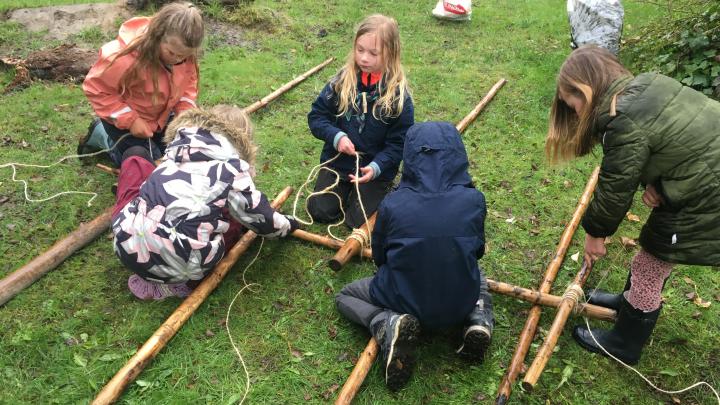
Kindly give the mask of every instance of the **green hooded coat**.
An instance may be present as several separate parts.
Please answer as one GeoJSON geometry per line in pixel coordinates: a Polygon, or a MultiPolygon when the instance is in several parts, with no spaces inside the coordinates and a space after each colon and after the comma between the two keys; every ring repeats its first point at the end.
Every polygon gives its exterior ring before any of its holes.
{"type": "Polygon", "coordinates": [[[646,73],[633,78],[623,77],[614,82],[600,100],[594,131],[600,138],[604,154],[597,188],[583,220],[583,228],[593,237],[606,237],[614,233],[630,207],[639,184],[654,185],[663,198],[664,204],[653,210],[640,235],[640,244],[646,251],[662,260],[673,263],[720,266],[720,103],[667,77],[658,74],[646,73]],[[611,101],[618,92],[615,115],[611,116],[611,101]]]}

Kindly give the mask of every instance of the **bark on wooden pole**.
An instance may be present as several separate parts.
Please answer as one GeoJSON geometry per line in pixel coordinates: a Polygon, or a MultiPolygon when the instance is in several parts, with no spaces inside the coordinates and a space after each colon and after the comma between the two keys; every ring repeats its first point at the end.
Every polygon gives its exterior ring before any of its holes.
{"type": "Polygon", "coordinates": [[[36,281],[78,250],[92,241],[104,232],[109,226],[112,211],[112,207],[107,209],[100,215],[91,221],[80,225],[77,229],[69,234],[64,238],[57,242],[46,251],[25,265],[0,280],[0,307],[24,289],[36,281]]]}
{"type": "MultiPolygon", "coordinates": [[[[59,241],[43,254],[5,278],[0,281],[0,307],[19,292],[56,267],[65,259],[94,240],[106,229],[110,227],[112,206],[86,225],[82,225],[65,238],[59,241]]],[[[295,78],[259,101],[246,108],[245,112],[252,113],[263,107],[300,83],[332,62],[335,58],[330,58],[295,78]]],[[[98,163],[96,167],[108,173],[118,175],[119,170],[98,163]]]]}
{"type": "MultiPolygon", "coordinates": [[[[291,235],[296,238],[331,248],[331,249],[338,250],[344,246],[343,242],[326,236],[313,233],[299,229],[296,229],[291,235]]],[[[362,251],[362,256],[368,258],[372,258],[371,248],[364,248],[362,251]]]]}
{"type": "Polygon", "coordinates": [[[532,364],[526,373],[522,385],[525,390],[530,391],[534,388],[552,353],[562,332],[568,318],[582,295],[582,288],[590,273],[592,268],[592,263],[584,262],[580,270],[564,295],[552,325],[543,344],[540,348],[532,364]],[[579,290],[575,291],[571,291],[572,287],[579,290]]]}
{"type": "MultiPolygon", "coordinates": [[[[489,290],[494,293],[517,298],[533,304],[558,308],[563,301],[563,297],[539,292],[510,284],[489,279],[487,279],[489,290]]],[[[585,316],[592,319],[614,322],[617,314],[615,310],[595,305],[584,303],[579,303],[577,314],[580,316],[585,316]]]]}
{"type": "Polygon", "coordinates": [[[300,83],[332,62],[336,58],[331,57],[320,64],[307,71],[260,100],[245,108],[246,113],[250,114],[262,108],[277,98],[284,93],[296,86],[300,83]]]}
{"type": "MultiPolygon", "coordinates": [[[[335,403],[337,405],[341,405],[350,404],[366,376],[378,353],[378,345],[375,339],[371,338],[365,349],[356,364],[350,376],[343,386],[335,403]]],[[[502,79],[493,86],[490,91],[471,112],[458,123],[456,127],[460,133],[464,132],[468,125],[474,121],[483,109],[507,80],[502,79]]],[[[368,229],[371,233],[372,228],[368,229]]],[[[372,224],[374,227],[374,219],[372,224]]]]}
{"type": "MultiPolygon", "coordinates": [[[[133,381],[171,339],[222,280],[238,259],[248,248],[257,235],[251,231],[247,231],[241,238],[230,250],[214,269],[166,320],[127,363],[104,387],[93,401],[92,405],[109,404],[117,400],[129,383],[133,381]]],[[[271,204],[276,209],[287,199],[292,192],[292,187],[286,187],[275,199],[271,204]]]]}
{"type": "MultiPolygon", "coordinates": [[[[568,247],[586,209],[589,204],[592,194],[597,184],[599,167],[596,167],[588,181],[571,220],[567,225],[556,250],[556,254],[546,269],[545,275],[539,289],[540,293],[549,293],[558,271],[562,263],[568,247]]],[[[496,399],[496,405],[506,404],[510,396],[514,384],[522,368],[527,353],[536,331],[542,309],[540,305],[535,305],[530,309],[528,317],[519,338],[518,344],[505,374],[499,387],[496,399]]]]}
{"type": "MultiPolygon", "coordinates": [[[[353,238],[348,238],[345,242],[345,246],[337,252],[335,256],[327,262],[329,266],[333,271],[339,271],[353,256],[357,255],[363,245],[357,240],[353,238]]],[[[462,134],[467,127],[475,120],[480,113],[507,81],[504,77],[498,81],[469,114],[468,114],[456,125],[456,129],[462,134]]],[[[376,218],[376,213],[373,213],[366,223],[361,226],[362,232],[369,235],[373,230],[376,218]]]]}

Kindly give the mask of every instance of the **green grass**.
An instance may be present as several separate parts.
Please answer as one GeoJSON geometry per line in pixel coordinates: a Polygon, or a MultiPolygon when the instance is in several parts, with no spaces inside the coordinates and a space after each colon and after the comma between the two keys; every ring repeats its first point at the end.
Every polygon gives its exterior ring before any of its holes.
{"type": "MultiPolygon", "coordinates": [[[[472,176],[487,198],[490,212],[486,224],[489,252],[480,262],[490,278],[532,288],[537,285],[600,153],[559,168],[548,167],[542,150],[556,71],[570,49],[564,2],[545,0],[476,2],[470,23],[439,22],[430,16],[430,4],[385,1],[339,2],[257,0],[251,7],[272,12],[253,12],[250,17],[273,15],[280,24],[271,30],[245,28],[243,40],[255,45],[239,49],[215,42],[202,59],[201,101],[205,106],[220,102],[248,105],[331,55],[342,61],[349,50],[354,24],[372,11],[394,15],[400,23],[405,65],[413,90],[417,121],[438,120],[459,121],[502,76],[510,81],[463,135],[470,158],[472,176]]],[[[133,299],[125,285],[129,273],[115,260],[109,238],[102,236],[0,308],[0,377],[0,403],[87,403],[179,304],[178,299],[149,304],[133,299]]],[[[333,296],[346,282],[373,274],[372,263],[355,261],[336,274],[323,264],[332,251],[295,240],[266,241],[256,264],[246,272],[247,281],[260,284],[255,292],[245,291],[234,305],[229,326],[248,364],[252,386],[247,403],[331,403],[352,369],[352,363],[367,342],[368,333],[343,318],[334,307],[333,296]]],[[[241,273],[258,249],[258,240],[214,293],[122,396],[121,403],[231,403],[241,398],[246,380],[222,325],[229,303],[242,285],[241,273]]],[[[90,208],[83,196],[67,196],[39,204],[24,201],[21,185],[11,182],[9,169],[0,169],[0,196],[9,198],[0,209],[0,278],[10,273],[111,204],[113,177],[75,161],[49,169],[20,169],[19,178],[30,179],[30,194],[35,199],[68,189],[97,191],[100,196],[90,208]]],[[[708,267],[678,266],[665,291],[665,309],[638,368],[662,387],[676,389],[701,379],[720,386],[718,335],[720,274],[708,267]],[[713,302],[709,309],[698,308],[684,296],[695,289],[683,281],[685,275],[696,282],[698,295],[713,302]]],[[[496,327],[491,351],[483,365],[468,365],[454,356],[456,330],[423,336],[417,368],[407,388],[396,394],[387,392],[378,367],[374,365],[356,398],[358,404],[411,403],[491,403],[514,348],[529,305],[513,299],[495,295],[496,327]]],[[[48,163],[73,152],[91,117],[91,110],[78,85],[37,83],[24,90],[0,96],[0,162],[48,163]]],[[[671,397],[655,392],[630,372],[602,357],[586,354],[570,338],[571,320],[533,394],[514,387],[513,404],[654,404],[671,402],[671,397]],[[560,385],[564,373],[570,376],[560,385]]],[[[287,185],[299,186],[317,160],[322,145],[307,130],[306,113],[325,82],[342,64],[338,61],[254,115],[259,147],[257,186],[271,197],[287,185]]],[[[619,236],[638,237],[640,224],[624,220],[606,257],[597,265],[587,284],[617,290],[623,286],[633,251],[619,246],[619,236]]],[[[626,1],[626,37],[662,12],[646,2],[626,1]]],[[[560,295],[580,266],[569,260],[561,268],[554,292],[560,295]]],[[[676,396],[684,403],[714,404],[706,389],[676,396]]],[[[554,312],[546,309],[530,354],[535,352],[554,312]]],[[[13,42],[31,46],[33,37],[2,24],[0,32],[13,31],[13,42]]],[[[581,251],[584,232],[579,229],[568,253],[581,251]]],[[[638,200],[631,211],[646,220],[648,212],[638,200]]],[[[94,42],[99,34],[90,29],[82,36],[94,42]]],[[[3,72],[0,84],[6,84],[12,75],[3,72]]]]}

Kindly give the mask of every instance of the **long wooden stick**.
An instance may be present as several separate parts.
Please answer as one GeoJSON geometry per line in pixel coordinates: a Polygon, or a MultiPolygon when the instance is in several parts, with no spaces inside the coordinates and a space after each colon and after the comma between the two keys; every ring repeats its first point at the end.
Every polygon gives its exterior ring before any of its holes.
{"type": "Polygon", "coordinates": [[[64,238],[57,242],[46,251],[31,261],[0,280],[0,307],[6,303],[21,291],[36,281],[49,271],[57,266],[76,251],[89,243],[103,233],[109,227],[112,210],[111,207],[91,221],[80,225],[77,229],[69,234],[64,238]]]}
{"type": "MultiPolygon", "coordinates": [[[[127,363],[103,388],[91,404],[95,405],[112,403],[117,400],[129,383],[133,381],[171,339],[222,280],[238,259],[248,248],[257,235],[251,231],[247,231],[243,236],[231,249],[221,261],[216,265],[214,269],[166,320],[127,363]]],[[[292,187],[286,187],[275,199],[271,204],[274,208],[278,208],[292,193],[292,187]]]]}
{"type": "MultiPolygon", "coordinates": [[[[365,378],[378,353],[378,344],[372,336],[362,355],[358,360],[350,376],[343,386],[334,405],[346,405],[350,404],[365,378]]],[[[471,122],[472,123],[482,110],[488,103],[498,90],[507,80],[501,79],[470,113],[455,126],[461,134],[471,122]]]]}
{"type": "MultiPolygon", "coordinates": [[[[467,127],[477,118],[480,113],[492,99],[499,90],[508,81],[503,78],[498,81],[476,106],[456,125],[456,129],[462,134],[467,127]]],[[[328,261],[329,266],[333,271],[338,271],[354,256],[358,254],[362,245],[357,239],[349,238],[342,249],[337,252],[335,256],[328,261]]],[[[370,234],[373,230],[376,219],[376,213],[373,213],[366,223],[362,225],[360,229],[367,234],[370,234]]]]}
{"type": "MultiPolygon", "coordinates": [[[[526,373],[522,384],[524,389],[530,391],[534,388],[554,349],[566,323],[580,296],[573,297],[567,293],[563,295],[563,299],[559,307],[552,325],[543,344],[540,348],[532,364],[526,373]]],[[[574,279],[571,286],[582,288],[589,275],[593,264],[584,262],[582,267],[574,279]]]]}
{"type": "MultiPolygon", "coordinates": [[[[506,283],[493,280],[487,279],[489,290],[494,293],[517,298],[533,304],[558,308],[563,301],[563,297],[539,292],[506,283]]],[[[577,314],[580,316],[585,316],[589,318],[611,322],[615,321],[617,314],[615,310],[595,305],[583,303],[579,303],[577,314]]]]}
{"type": "Polygon", "coordinates": [[[245,108],[245,112],[249,114],[254,112],[262,108],[277,98],[284,93],[296,86],[303,81],[329,64],[336,58],[330,57],[325,61],[292,80],[260,100],[245,108]]]}
{"type": "MultiPolygon", "coordinates": [[[[345,241],[343,245],[334,256],[327,262],[330,268],[335,271],[339,271],[349,260],[360,252],[362,245],[359,241],[353,238],[350,238],[345,241]]],[[[361,231],[369,235],[373,230],[377,217],[377,212],[374,212],[360,228],[361,231]]]]}
{"type": "MultiPolygon", "coordinates": [[[[291,235],[299,239],[307,241],[331,248],[336,250],[343,249],[344,243],[335,239],[325,236],[298,229],[294,231],[291,235]]],[[[372,258],[372,253],[370,248],[364,248],[362,251],[362,256],[368,258],[372,258]]]]}
{"type": "Polygon", "coordinates": [[[483,98],[470,113],[459,122],[456,126],[457,130],[462,134],[468,126],[474,121],[479,114],[492,99],[499,90],[503,87],[507,80],[503,78],[498,81],[483,98]]]}
{"type": "MultiPolygon", "coordinates": [[[[110,227],[112,207],[97,217],[86,225],[81,225],[78,229],[59,241],[43,254],[5,278],[0,281],[0,294],[3,298],[0,302],[0,307],[15,295],[41,277],[55,268],[65,259],[97,238],[102,232],[110,227]]],[[[267,96],[245,109],[247,113],[255,112],[297,85],[332,62],[335,58],[330,58],[300,75],[267,96]]],[[[111,174],[119,174],[119,170],[98,164],[98,168],[111,174]]]]}
{"type": "MultiPolygon", "coordinates": [[[[542,293],[549,293],[558,271],[563,261],[569,245],[587,207],[597,183],[599,171],[599,167],[596,167],[588,181],[571,220],[567,225],[558,244],[554,258],[547,267],[544,278],[538,290],[542,293]]],[[[536,331],[542,309],[540,305],[535,305],[531,308],[516,348],[507,370],[500,384],[496,401],[496,405],[502,405],[506,404],[510,396],[512,388],[522,368],[527,353],[536,331]]]]}

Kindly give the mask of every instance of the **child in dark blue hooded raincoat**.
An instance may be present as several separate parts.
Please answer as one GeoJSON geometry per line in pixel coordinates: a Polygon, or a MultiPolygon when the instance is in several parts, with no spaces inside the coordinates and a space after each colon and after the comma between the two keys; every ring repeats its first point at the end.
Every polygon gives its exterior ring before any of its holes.
{"type": "Polygon", "coordinates": [[[448,123],[430,122],[415,125],[408,131],[403,154],[404,167],[398,189],[387,196],[379,206],[377,220],[372,236],[373,259],[378,268],[376,276],[358,280],[345,286],[336,297],[337,308],[347,318],[368,328],[380,345],[387,386],[392,390],[400,389],[409,379],[414,363],[414,347],[421,328],[441,328],[464,323],[463,343],[457,353],[481,361],[489,344],[494,324],[491,299],[485,278],[477,263],[484,253],[484,224],[486,208],[484,195],[475,188],[468,173],[468,159],[460,135],[454,126],[448,123]]]}

